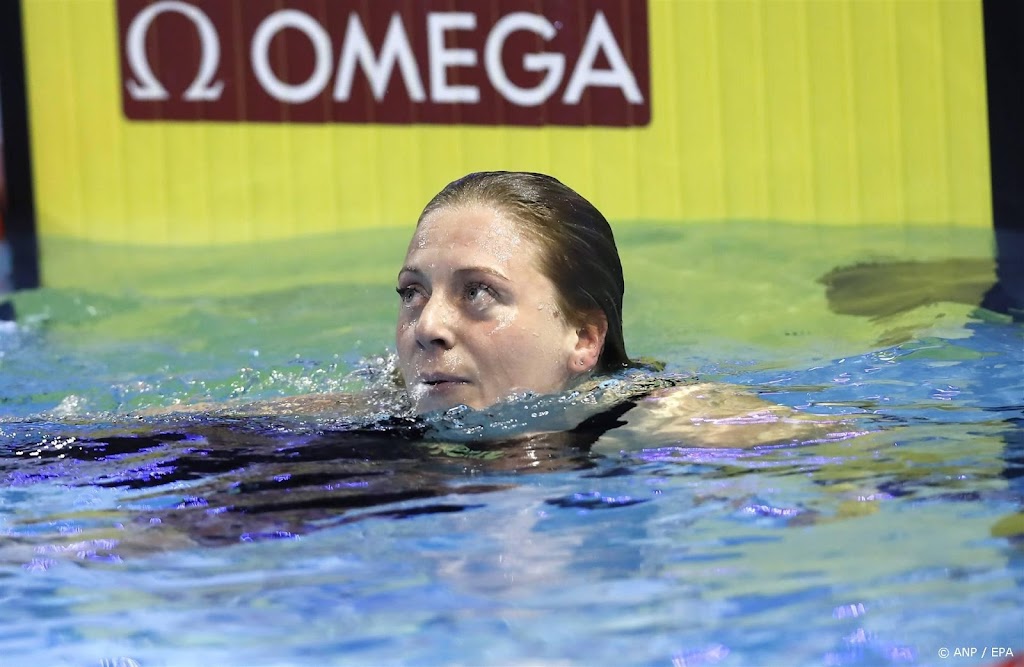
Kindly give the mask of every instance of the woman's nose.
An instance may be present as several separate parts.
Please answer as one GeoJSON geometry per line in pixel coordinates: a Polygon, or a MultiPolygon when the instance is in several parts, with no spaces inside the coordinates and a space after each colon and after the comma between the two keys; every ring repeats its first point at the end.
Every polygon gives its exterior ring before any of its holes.
{"type": "Polygon", "coordinates": [[[445,300],[435,293],[427,301],[420,312],[419,317],[415,325],[415,333],[418,344],[424,348],[438,346],[444,349],[450,349],[454,344],[455,314],[445,300]]]}

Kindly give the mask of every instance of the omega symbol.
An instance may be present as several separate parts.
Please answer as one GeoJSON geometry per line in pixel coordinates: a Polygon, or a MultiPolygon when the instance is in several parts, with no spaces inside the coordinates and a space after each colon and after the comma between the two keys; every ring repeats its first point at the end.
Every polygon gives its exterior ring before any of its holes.
{"type": "Polygon", "coordinates": [[[196,6],[177,0],[163,0],[146,8],[137,15],[130,25],[126,37],[128,63],[135,79],[126,81],[127,91],[134,100],[167,100],[170,94],[153,73],[146,52],[146,37],[153,22],[159,15],[168,12],[177,12],[189,19],[196,27],[201,43],[201,61],[197,75],[183,95],[183,99],[189,101],[211,101],[220,99],[224,86],[223,81],[213,81],[220,62],[220,42],[216,29],[208,16],[196,6]]]}

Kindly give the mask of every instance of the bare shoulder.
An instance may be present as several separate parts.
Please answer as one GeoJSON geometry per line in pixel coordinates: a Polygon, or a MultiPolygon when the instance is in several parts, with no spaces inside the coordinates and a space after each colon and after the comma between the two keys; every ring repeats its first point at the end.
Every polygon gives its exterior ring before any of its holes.
{"type": "Polygon", "coordinates": [[[737,386],[717,383],[697,383],[658,390],[638,401],[636,406],[622,417],[625,425],[605,435],[612,436],[598,449],[629,449],[646,446],[663,446],[673,441],[690,446],[733,448],[747,448],[761,445],[805,442],[820,439],[832,439],[845,430],[844,423],[840,420],[798,412],[789,407],[769,402],[737,386]]]}

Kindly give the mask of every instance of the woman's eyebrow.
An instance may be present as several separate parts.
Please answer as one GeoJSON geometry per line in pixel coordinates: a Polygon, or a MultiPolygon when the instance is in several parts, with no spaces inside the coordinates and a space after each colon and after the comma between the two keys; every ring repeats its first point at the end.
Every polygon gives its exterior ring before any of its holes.
{"type": "Polygon", "coordinates": [[[421,276],[423,275],[422,271],[417,268],[413,266],[403,266],[399,273],[399,277],[404,273],[412,273],[421,276]]]}
{"type": "Polygon", "coordinates": [[[493,276],[505,281],[509,281],[509,279],[501,272],[491,267],[481,266],[471,266],[467,267],[462,267],[454,271],[455,274],[482,273],[493,276]]]}
{"type": "MultiPolygon", "coordinates": [[[[452,272],[456,275],[460,275],[476,273],[482,273],[490,275],[505,281],[509,281],[508,277],[496,269],[485,266],[469,266],[467,267],[460,267],[452,272]]],[[[406,273],[411,273],[418,277],[422,277],[425,275],[422,270],[414,266],[403,266],[399,273],[399,277],[406,273]]]]}

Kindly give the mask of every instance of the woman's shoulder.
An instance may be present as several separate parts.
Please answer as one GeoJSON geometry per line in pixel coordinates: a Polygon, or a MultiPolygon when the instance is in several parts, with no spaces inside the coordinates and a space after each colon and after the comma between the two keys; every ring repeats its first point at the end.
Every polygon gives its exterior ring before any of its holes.
{"type": "Polygon", "coordinates": [[[845,432],[841,420],[799,412],[792,408],[765,400],[749,390],[735,385],[695,380],[657,388],[633,400],[634,406],[621,417],[622,426],[608,433],[599,449],[633,449],[674,445],[722,448],[746,448],[777,444],[803,444],[823,439],[835,439],[837,432],[845,432]]]}

